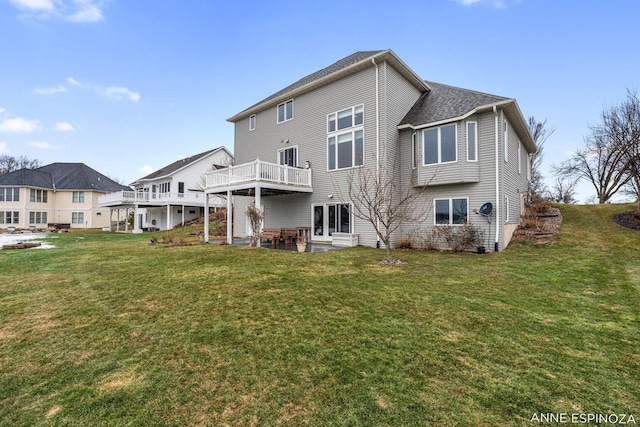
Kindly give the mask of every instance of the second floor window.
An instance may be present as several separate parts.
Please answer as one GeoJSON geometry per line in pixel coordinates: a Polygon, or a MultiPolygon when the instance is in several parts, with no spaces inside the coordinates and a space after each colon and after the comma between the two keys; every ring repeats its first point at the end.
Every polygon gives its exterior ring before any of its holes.
{"type": "Polygon", "coordinates": [[[46,190],[41,190],[31,189],[30,192],[30,202],[36,203],[47,203],[48,201],[48,191],[46,190]]]}
{"type": "Polygon", "coordinates": [[[73,203],[84,203],[85,201],[85,192],[83,191],[73,191],[72,200],[73,203]]]}
{"type": "Polygon", "coordinates": [[[329,133],[363,125],[364,113],[363,104],[358,106],[352,107],[344,110],[329,114],[327,120],[328,124],[327,131],[329,133]]]}
{"type": "Polygon", "coordinates": [[[424,144],[424,165],[452,162],[457,161],[457,145],[456,124],[439,127],[425,130],[423,134],[424,144]]]}
{"type": "Polygon", "coordinates": [[[20,202],[20,187],[0,187],[0,202],[6,201],[7,202],[20,202]]]}
{"type": "Polygon", "coordinates": [[[277,123],[281,123],[293,119],[294,110],[293,99],[288,101],[277,106],[277,123]]]}
{"type": "Polygon", "coordinates": [[[249,130],[252,131],[256,129],[256,115],[254,114],[249,117],[249,130]]]}
{"type": "Polygon", "coordinates": [[[334,136],[328,137],[328,169],[331,170],[348,168],[363,165],[364,149],[363,130],[351,131],[334,136]]]}
{"type": "Polygon", "coordinates": [[[164,182],[166,183],[161,183],[159,186],[159,193],[163,194],[166,193],[170,193],[170,182],[164,182]]]}

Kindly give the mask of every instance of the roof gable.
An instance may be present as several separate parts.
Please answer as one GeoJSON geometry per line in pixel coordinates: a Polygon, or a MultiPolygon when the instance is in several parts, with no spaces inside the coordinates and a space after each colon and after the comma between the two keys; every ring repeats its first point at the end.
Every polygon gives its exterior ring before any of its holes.
{"type": "Polygon", "coordinates": [[[370,51],[359,51],[336,62],[297,81],[228,119],[229,122],[234,122],[284,101],[289,98],[297,96],[372,66],[387,61],[406,78],[422,91],[429,90],[428,84],[421,79],[391,50],[374,50],[370,51]]]}
{"type": "Polygon", "coordinates": [[[134,184],[143,181],[147,181],[169,176],[176,173],[177,171],[181,170],[210,155],[223,150],[231,157],[231,154],[227,151],[225,147],[220,147],[178,160],[170,164],[165,166],[154,172],[146,176],[135,181],[134,184]]]}

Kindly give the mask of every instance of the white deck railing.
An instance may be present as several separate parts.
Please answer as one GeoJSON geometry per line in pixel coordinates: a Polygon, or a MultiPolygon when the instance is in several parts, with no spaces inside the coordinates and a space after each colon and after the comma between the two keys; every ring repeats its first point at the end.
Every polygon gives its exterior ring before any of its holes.
{"type": "Polygon", "coordinates": [[[165,205],[169,204],[178,205],[191,205],[196,206],[200,205],[204,206],[205,198],[205,193],[158,193],[142,192],[126,191],[110,193],[105,195],[99,196],[98,202],[100,206],[110,206],[134,204],[165,205]]]}
{"type": "Polygon", "coordinates": [[[207,189],[227,187],[244,183],[255,182],[261,181],[276,184],[311,188],[311,170],[276,164],[257,160],[252,162],[226,168],[210,172],[204,174],[207,189]]]}

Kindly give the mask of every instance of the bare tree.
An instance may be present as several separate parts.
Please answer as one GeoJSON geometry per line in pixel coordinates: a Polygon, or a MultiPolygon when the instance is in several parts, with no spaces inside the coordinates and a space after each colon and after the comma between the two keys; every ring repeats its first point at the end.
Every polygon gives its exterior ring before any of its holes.
{"type": "Polygon", "coordinates": [[[6,155],[0,155],[0,176],[20,169],[33,169],[37,168],[41,166],[39,160],[35,159],[30,159],[25,156],[21,156],[17,157],[12,156],[6,155]]]}
{"type": "Polygon", "coordinates": [[[620,172],[626,175],[627,181],[626,193],[637,197],[638,207],[640,211],[640,102],[636,90],[627,90],[627,99],[620,104],[612,107],[602,112],[602,131],[611,142],[618,148],[621,157],[620,166],[620,172]]]}
{"type": "Polygon", "coordinates": [[[585,139],[587,146],[576,151],[572,157],[554,168],[557,174],[573,177],[575,179],[585,179],[591,183],[596,191],[597,198],[599,203],[605,203],[623,187],[628,183],[629,177],[624,168],[625,161],[623,153],[615,140],[611,139],[610,135],[602,125],[591,128],[591,135],[585,139]]]}
{"type": "Polygon", "coordinates": [[[264,209],[259,208],[255,205],[255,201],[247,207],[247,216],[251,230],[252,234],[250,237],[250,247],[257,247],[260,240],[260,232],[264,218],[264,209]]]}
{"type": "Polygon", "coordinates": [[[531,159],[531,193],[533,201],[541,200],[545,191],[544,178],[541,171],[542,167],[543,153],[544,145],[548,138],[555,132],[555,128],[548,128],[546,118],[544,121],[538,122],[533,115],[528,118],[528,127],[537,149],[536,153],[532,154],[531,159]]]}
{"type": "Polygon", "coordinates": [[[354,216],[371,224],[380,240],[386,248],[386,263],[394,263],[391,238],[394,232],[403,224],[418,222],[424,218],[428,212],[424,207],[424,202],[420,206],[417,202],[421,194],[421,190],[414,188],[413,181],[401,186],[399,179],[381,163],[378,168],[370,167],[355,168],[347,177],[347,190],[348,200],[352,203],[351,210],[354,216]]]}
{"type": "Polygon", "coordinates": [[[554,202],[558,203],[573,204],[577,202],[577,199],[575,197],[577,180],[569,178],[565,176],[557,176],[555,180],[552,188],[547,198],[554,202]]]}

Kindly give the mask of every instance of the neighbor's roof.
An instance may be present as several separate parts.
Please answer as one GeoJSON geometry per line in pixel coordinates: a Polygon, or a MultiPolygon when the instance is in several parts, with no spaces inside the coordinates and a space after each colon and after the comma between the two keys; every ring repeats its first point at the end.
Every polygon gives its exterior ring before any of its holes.
{"type": "Polygon", "coordinates": [[[302,94],[374,65],[387,61],[400,73],[422,91],[429,91],[428,85],[414,72],[391,50],[375,50],[371,51],[360,51],[344,58],[327,67],[313,73],[299,80],[228,119],[231,123],[249,116],[267,108],[274,106],[291,98],[302,94]]]}
{"type": "Polygon", "coordinates": [[[81,190],[107,192],[112,192],[131,189],[116,182],[82,163],[54,163],[35,169],[22,169],[0,176],[0,185],[4,185],[23,186],[56,190],[81,190]]]}
{"type": "MultiPolygon", "coordinates": [[[[226,151],[229,156],[232,156],[225,147],[220,147],[178,160],[170,164],[165,166],[154,172],[146,176],[135,181],[132,185],[144,181],[152,180],[169,176],[182,169],[214,153],[222,150],[226,151]]],[[[224,165],[215,165],[218,166],[226,166],[224,165]]]]}

